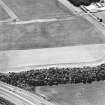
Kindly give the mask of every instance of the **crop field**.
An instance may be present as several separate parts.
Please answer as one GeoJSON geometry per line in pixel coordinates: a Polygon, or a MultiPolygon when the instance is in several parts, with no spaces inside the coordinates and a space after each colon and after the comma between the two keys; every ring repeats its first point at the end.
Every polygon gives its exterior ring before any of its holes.
{"type": "Polygon", "coordinates": [[[68,84],[64,85],[52,86],[45,86],[36,88],[37,92],[42,96],[46,98],[48,100],[55,103],[59,103],[61,105],[104,105],[105,103],[105,81],[100,81],[102,82],[95,82],[91,84],[68,84]]]}
{"type": "MultiPolygon", "coordinates": [[[[5,23],[0,25],[0,72],[10,72],[9,69],[11,67],[24,67],[30,65],[35,65],[33,66],[41,65],[54,64],[73,63],[77,63],[89,61],[96,61],[98,58],[103,57],[104,53],[105,53],[104,46],[98,46],[97,44],[101,44],[105,43],[105,34],[100,30],[88,21],[82,17],[78,16],[74,14],[56,0],[3,0],[4,3],[18,16],[20,20],[26,21],[31,20],[45,18],[43,19],[50,18],[64,18],[68,16],[72,19],[62,21],[38,23],[20,24],[7,24],[5,23]],[[89,44],[96,44],[95,48],[89,46],[89,44]],[[89,47],[79,47],[76,45],[86,45],[89,47]],[[49,48],[44,50],[40,48],[49,48]],[[14,50],[12,51],[6,51],[8,50],[14,50]],[[51,48],[51,50],[48,49],[51,48]]],[[[104,105],[105,101],[105,80],[105,72],[105,67],[102,63],[102,65],[94,67],[90,67],[76,68],[64,68],[60,69],[56,68],[44,69],[31,69],[33,70],[17,73],[10,73],[6,74],[0,73],[1,77],[0,78],[1,81],[8,83],[14,86],[17,86],[24,89],[34,89],[30,92],[36,93],[42,96],[48,100],[55,103],[59,103],[61,105],[104,105]],[[54,85],[52,86],[43,86],[45,85],[54,85]]],[[[0,20],[9,19],[8,14],[0,7],[0,20]]],[[[14,69],[14,72],[19,71],[14,69]]],[[[22,71],[24,70],[19,70],[22,71]]]]}
{"type": "Polygon", "coordinates": [[[2,7],[0,7],[0,21],[3,20],[8,19],[10,17],[8,15],[2,7]]]}
{"type": "MultiPolygon", "coordinates": [[[[105,41],[105,35],[87,20],[79,16],[74,15],[73,13],[61,4],[56,0],[29,0],[2,0],[16,15],[21,20],[25,20],[25,21],[34,19],[45,18],[56,18],[54,17],[60,18],[64,18],[68,16],[72,18],[70,20],[51,22],[40,23],[20,24],[21,25],[15,24],[1,24],[0,29],[0,50],[20,50],[31,49],[44,48],[57,47],[70,46],[88,44],[97,44],[104,43],[105,41]]],[[[3,7],[0,12],[1,12],[0,16],[6,17],[5,14],[5,10],[3,13],[3,7]]],[[[8,15],[7,12],[6,15],[8,15]]]]}
{"type": "Polygon", "coordinates": [[[86,20],[80,17],[79,17],[72,20],[57,22],[40,23],[36,23],[23,25],[6,25],[8,24],[1,25],[0,30],[0,50],[19,50],[30,49],[43,48],[56,47],[69,46],[76,45],[91,44],[95,44],[104,43],[105,41],[105,37],[103,33],[102,33],[96,28],[86,20]]]}
{"type": "Polygon", "coordinates": [[[49,17],[47,18],[52,18],[52,16],[57,16],[55,15],[62,16],[68,15],[72,16],[74,14],[71,12],[69,12],[67,8],[63,6],[56,0],[3,0],[6,5],[13,10],[14,13],[22,20],[29,20],[37,18],[45,18],[49,17]]]}
{"type": "MultiPolygon", "coordinates": [[[[54,17],[60,18],[71,17],[71,19],[70,20],[66,20],[51,22],[27,23],[29,24],[10,24],[8,21],[8,24],[6,23],[0,25],[0,51],[8,50],[22,50],[23,52],[21,53],[14,53],[17,51],[14,51],[13,55],[11,56],[10,57],[8,51],[7,52],[2,54],[2,51],[0,54],[0,64],[2,65],[3,62],[3,67],[7,67],[5,65],[13,64],[17,64],[17,65],[21,63],[20,59],[22,63],[21,65],[25,65],[25,61],[23,64],[23,61],[25,58],[26,60],[26,65],[28,60],[28,64],[35,64],[35,62],[40,65],[38,61],[39,58],[34,56],[34,54],[37,55],[43,55],[43,54],[35,52],[36,53],[31,52],[30,55],[26,53],[25,54],[23,50],[32,49],[51,48],[60,47],[66,47],[79,45],[96,44],[101,44],[105,43],[105,34],[103,33],[96,27],[88,21],[82,17],[74,14],[56,0],[30,0],[1,0],[8,6],[7,11],[9,7],[18,17],[19,17],[20,21],[26,21],[34,19],[45,18],[56,18],[54,17]],[[17,58],[17,57],[21,57],[18,61],[20,63],[17,63],[17,58]],[[23,56],[24,58],[22,61],[21,58],[22,59],[23,56]],[[33,56],[29,56],[32,55],[33,53],[33,56]],[[16,62],[12,62],[15,61],[16,61],[16,62]]],[[[72,56],[73,52],[69,50],[68,52],[65,51],[65,56],[60,56],[59,58],[63,58],[63,63],[68,60],[67,64],[68,63],[70,63],[70,60],[73,61],[73,57],[68,54],[70,51],[72,56]],[[70,56],[69,58],[68,55],[70,56]]],[[[54,55],[51,53],[55,63],[58,59],[58,55],[55,54],[56,51],[54,49],[54,55]]],[[[45,60],[40,63],[42,64],[46,64],[50,61],[49,60],[45,60]]],[[[88,58],[93,58],[95,57],[90,55],[90,50],[88,54],[85,55],[89,55],[88,58]]],[[[46,51],[45,53],[47,56],[42,57],[39,61],[48,56],[46,51]]],[[[87,57],[82,55],[82,57],[80,55],[79,58],[86,58],[87,57]]],[[[81,60],[77,60],[78,58],[74,61],[78,62],[81,60]]],[[[96,56],[100,57],[96,54],[91,54],[96,56]]],[[[8,12],[9,16],[11,13],[12,15],[14,14],[10,12],[10,14],[8,12]]],[[[76,50],[74,54],[75,57],[75,55],[77,50],[76,50]]],[[[82,51],[86,53],[86,50],[82,51]]],[[[62,51],[61,54],[63,54],[64,55],[62,51]]],[[[90,61],[93,59],[89,59],[90,61]]]]}

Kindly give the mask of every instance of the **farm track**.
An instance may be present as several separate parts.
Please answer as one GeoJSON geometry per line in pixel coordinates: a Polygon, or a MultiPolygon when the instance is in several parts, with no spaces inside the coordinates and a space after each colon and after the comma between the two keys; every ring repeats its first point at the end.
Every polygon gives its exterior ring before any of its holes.
{"type": "Polygon", "coordinates": [[[7,13],[11,18],[12,19],[14,19],[18,20],[19,18],[7,5],[2,1],[4,0],[0,0],[0,5],[7,13]]]}

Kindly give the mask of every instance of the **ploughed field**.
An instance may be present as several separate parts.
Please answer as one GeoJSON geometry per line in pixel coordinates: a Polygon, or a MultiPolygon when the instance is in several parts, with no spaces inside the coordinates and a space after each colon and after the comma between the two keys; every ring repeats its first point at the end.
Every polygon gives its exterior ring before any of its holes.
{"type": "Polygon", "coordinates": [[[55,22],[41,23],[35,23],[24,25],[9,25],[5,24],[0,26],[0,50],[17,50],[29,49],[44,48],[55,47],[70,46],[75,45],[92,44],[96,44],[104,43],[105,41],[105,37],[103,33],[86,20],[81,17],[75,17],[71,20],[55,22]]]}

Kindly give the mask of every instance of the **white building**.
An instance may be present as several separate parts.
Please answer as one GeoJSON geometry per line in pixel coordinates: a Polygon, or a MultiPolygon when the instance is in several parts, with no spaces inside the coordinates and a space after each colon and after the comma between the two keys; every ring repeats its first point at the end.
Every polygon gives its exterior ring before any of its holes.
{"type": "Polygon", "coordinates": [[[98,12],[105,11],[105,6],[104,2],[105,0],[103,0],[99,1],[103,3],[94,3],[89,6],[86,6],[87,9],[91,12],[98,12]]]}

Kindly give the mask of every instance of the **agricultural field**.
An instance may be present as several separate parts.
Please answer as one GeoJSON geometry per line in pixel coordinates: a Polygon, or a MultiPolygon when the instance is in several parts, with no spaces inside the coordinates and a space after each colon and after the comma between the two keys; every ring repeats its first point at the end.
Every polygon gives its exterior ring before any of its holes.
{"type": "Polygon", "coordinates": [[[52,18],[54,16],[65,16],[69,15],[71,16],[74,14],[71,12],[69,12],[67,8],[63,6],[56,0],[42,0],[44,1],[40,0],[3,0],[6,5],[13,10],[13,12],[20,18],[18,19],[25,20],[29,20],[39,18],[52,18]]]}
{"type": "Polygon", "coordinates": [[[68,84],[64,85],[52,86],[45,86],[36,88],[39,89],[37,90],[40,95],[44,97],[48,100],[52,102],[57,103],[61,105],[104,105],[105,103],[105,81],[100,81],[102,82],[95,82],[91,84],[68,84]]]}
{"type": "Polygon", "coordinates": [[[75,45],[92,44],[97,44],[104,43],[105,41],[105,37],[103,33],[86,20],[81,17],[77,17],[77,18],[71,20],[65,21],[54,22],[42,23],[36,23],[24,25],[9,25],[5,24],[0,27],[0,50],[21,50],[28,49],[45,48],[54,47],[71,46],[75,45]]]}
{"type": "Polygon", "coordinates": [[[101,17],[104,23],[105,23],[105,11],[100,12],[94,13],[96,16],[101,17]]]}
{"type": "Polygon", "coordinates": [[[4,9],[0,6],[0,21],[4,20],[9,18],[8,14],[6,13],[4,9]]]}
{"type": "Polygon", "coordinates": [[[0,97],[0,105],[14,105],[16,104],[12,103],[9,101],[2,97],[0,97]]]}
{"type": "Polygon", "coordinates": [[[78,49],[73,52],[69,49],[65,50],[64,54],[62,50],[54,50],[50,53],[47,53],[49,49],[45,50],[46,51],[42,54],[41,51],[39,54],[36,50],[35,52],[36,49],[40,50],[42,48],[46,48],[65,47],[81,45],[96,44],[101,44],[105,43],[105,34],[102,32],[96,27],[88,21],[82,17],[74,14],[56,0],[31,0],[29,3],[28,0],[3,0],[4,3],[18,16],[20,20],[27,21],[32,19],[36,19],[42,18],[46,19],[47,18],[62,18],[70,17],[70,20],[66,20],[51,22],[45,22],[22,24],[18,24],[2,23],[0,25],[0,51],[2,51],[6,50],[7,52],[1,52],[0,55],[0,64],[2,68],[6,68],[5,71],[8,71],[8,67],[18,67],[15,65],[22,66],[46,64],[65,63],[74,63],[74,61],[79,62],[82,60],[78,58],[82,58],[84,59],[82,61],[87,60],[88,57],[90,62],[94,59],[92,58],[98,58],[103,55],[103,50],[96,49],[92,54],[90,50],[86,49],[79,55],[79,53],[77,54],[78,49]],[[17,51],[12,51],[14,52],[9,54],[7,50],[22,50],[22,51],[21,53],[17,51]],[[29,49],[33,50],[27,53],[28,49],[29,49]],[[40,55],[41,55],[43,56],[39,59],[40,55]],[[25,53],[23,50],[27,51],[25,53]],[[73,56],[78,55],[78,57],[73,56]],[[48,54],[49,54],[50,57],[48,57],[48,54]],[[53,61],[54,63],[51,62],[53,61]]]}
{"type": "Polygon", "coordinates": [[[104,43],[105,41],[105,35],[92,24],[88,21],[82,17],[76,15],[72,13],[73,12],[69,10],[61,4],[56,0],[29,0],[31,1],[25,0],[3,0],[4,3],[18,16],[20,20],[27,20],[43,18],[64,18],[68,16],[72,18],[69,20],[54,22],[39,23],[21,24],[20,25],[16,24],[1,24],[0,29],[0,50],[18,50],[31,49],[44,48],[57,47],[70,46],[88,44],[97,44],[104,43]]]}

